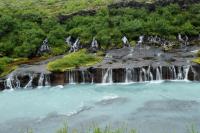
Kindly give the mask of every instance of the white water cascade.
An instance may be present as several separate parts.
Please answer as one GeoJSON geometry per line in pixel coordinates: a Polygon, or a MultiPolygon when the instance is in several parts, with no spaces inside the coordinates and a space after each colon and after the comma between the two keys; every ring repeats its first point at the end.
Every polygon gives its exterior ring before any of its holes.
{"type": "Polygon", "coordinates": [[[13,74],[10,74],[7,79],[6,79],[4,83],[5,87],[9,89],[20,88],[20,81],[17,76],[13,76],[13,74]]]}
{"type": "Polygon", "coordinates": [[[103,75],[102,83],[108,83],[112,84],[113,82],[113,73],[112,75],[113,71],[111,68],[108,68],[104,76],[103,75]]]}
{"type": "MultiPolygon", "coordinates": [[[[199,76],[198,69],[194,66],[160,66],[153,68],[155,67],[149,66],[143,66],[145,67],[134,68],[114,69],[110,68],[106,69],[101,69],[101,71],[82,70],[75,71],[77,70],[72,70],[66,73],[66,78],[68,79],[64,80],[70,84],[81,83],[100,83],[98,82],[111,84],[114,82],[122,82],[126,83],[141,82],[151,81],[170,80],[180,80],[184,81],[193,80],[199,80],[199,76]],[[95,76],[102,76],[96,78],[95,76]]],[[[23,75],[10,74],[5,80],[3,86],[4,84],[5,89],[13,89],[22,87],[27,88],[29,88],[37,86],[46,86],[51,84],[50,81],[51,81],[50,76],[43,73],[42,72],[39,76],[38,74],[35,75],[31,73],[23,75]],[[37,82],[34,82],[36,78],[37,82]],[[28,75],[28,80],[27,78],[28,75]]]]}
{"type": "Polygon", "coordinates": [[[16,75],[16,88],[20,88],[20,84],[21,86],[20,81],[16,75]]]}
{"type": "Polygon", "coordinates": [[[187,81],[188,80],[188,76],[190,68],[190,66],[185,66],[184,68],[183,66],[184,72],[184,80],[187,81]]]}
{"type": "Polygon", "coordinates": [[[38,81],[38,86],[43,86],[44,80],[44,75],[45,74],[41,73],[38,81]]]}
{"type": "Polygon", "coordinates": [[[145,68],[141,68],[140,70],[140,74],[139,81],[142,82],[147,81],[147,73],[145,68]]]}
{"type": "Polygon", "coordinates": [[[83,70],[81,71],[82,77],[82,82],[84,85],[85,81],[85,71],[83,70]]]}
{"type": "Polygon", "coordinates": [[[151,66],[149,66],[147,71],[148,79],[149,81],[153,81],[153,75],[151,71],[151,66]]]}
{"type": "Polygon", "coordinates": [[[156,80],[162,80],[162,67],[157,67],[156,70],[156,80]]]}
{"type": "Polygon", "coordinates": [[[28,88],[32,87],[33,75],[29,74],[29,81],[25,87],[23,88],[28,88]]]}
{"type": "Polygon", "coordinates": [[[6,78],[4,85],[5,83],[5,87],[9,89],[13,89],[14,87],[12,83],[14,79],[13,80],[13,76],[14,75],[10,74],[7,79],[6,78]]]}
{"type": "Polygon", "coordinates": [[[49,86],[50,84],[50,79],[49,75],[45,75],[45,86],[49,86]]]}
{"type": "Polygon", "coordinates": [[[69,74],[68,76],[69,78],[69,84],[75,84],[75,75],[73,71],[69,71],[68,75],[69,74]]]}
{"type": "Polygon", "coordinates": [[[178,71],[177,78],[179,80],[183,80],[184,79],[182,69],[182,67],[178,67],[178,71]]]}
{"type": "Polygon", "coordinates": [[[173,80],[177,79],[177,76],[175,66],[171,66],[173,67],[170,67],[171,75],[173,75],[169,78],[173,80]]]}
{"type": "Polygon", "coordinates": [[[132,72],[134,72],[134,69],[126,68],[125,73],[125,77],[126,77],[125,79],[125,83],[128,83],[133,82],[133,76],[132,72]]]}

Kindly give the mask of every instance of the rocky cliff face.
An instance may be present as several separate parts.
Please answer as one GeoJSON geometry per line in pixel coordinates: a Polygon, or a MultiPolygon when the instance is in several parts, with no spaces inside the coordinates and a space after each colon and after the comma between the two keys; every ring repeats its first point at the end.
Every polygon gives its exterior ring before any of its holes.
{"type": "Polygon", "coordinates": [[[200,81],[200,65],[196,65],[192,66],[161,66],[155,67],[149,66],[145,66],[137,68],[90,68],[82,70],[79,69],[65,72],[66,73],[51,73],[50,75],[44,74],[37,74],[33,73],[28,75],[19,75],[11,76],[9,77],[5,80],[0,81],[0,86],[1,90],[5,89],[26,88],[30,88],[30,87],[34,88],[38,86],[45,86],[52,85],[50,86],[61,85],[69,84],[92,83],[124,83],[141,82],[154,81],[171,80],[200,81]]]}
{"type": "Polygon", "coordinates": [[[34,65],[25,65],[13,72],[5,78],[0,80],[0,86],[1,90],[6,89],[23,88],[27,88],[40,86],[44,86],[53,85],[51,86],[79,83],[122,83],[141,82],[152,81],[171,80],[200,81],[200,66],[191,61],[196,57],[196,53],[200,48],[198,45],[194,46],[190,46],[177,48],[170,51],[169,52],[165,51],[165,52],[159,47],[145,43],[142,46],[138,45],[135,47],[126,47],[119,49],[115,49],[107,51],[107,53],[103,61],[91,67],[85,68],[81,68],[68,71],[62,73],[54,72],[52,73],[46,70],[46,65],[49,60],[38,63],[34,65]]]}

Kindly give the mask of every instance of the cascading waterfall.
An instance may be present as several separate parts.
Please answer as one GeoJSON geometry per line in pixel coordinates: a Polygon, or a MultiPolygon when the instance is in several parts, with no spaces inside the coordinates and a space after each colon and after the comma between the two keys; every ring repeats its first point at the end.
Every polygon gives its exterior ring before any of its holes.
{"type": "Polygon", "coordinates": [[[156,80],[162,80],[162,68],[161,67],[157,67],[156,70],[156,80]]]}
{"type": "Polygon", "coordinates": [[[113,83],[113,77],[111,76],[113,76],[112,72],[113,74],[113,70],[110,68],[108,68],[104,76],[103,75],[102,83],[113,83]]]}
{"type": "Polygon", "coordinates": [[[188,80],[188,76],[190,68],[190,66],[186,66],[182,69],[184,69],[184,77],[185,75],[184,80],[188,81],[186,80],[188,80]]]}
{"type": "Polygon", "coordinates": [[[50,79],[49,75],[45,75],[45,86],[49,86],[50,84],[50,79]]]}
{"type": "Polygon", "coordinates": [[[177,79],[177,76],[175,66],[171,66],[173,67],[170,67],[171,73],[172,77],[171,75],[172,78],[169,79],[174,79],[172,80],[177,79]]]}
{"type": "Polygon", "coordinates": [[[139,77],[140,80],[138,81],[142,82],[147,81],[147,73],[145,68],[141,68],[140,71],[140,79],[139,77]]]}
{"type": "MultiPolygon", "coordinates": [[[[111,68],[106,69],[102,69],[102,71],[92,71],[89,69],[84,70],[80,71],[72,70],[68,72],[66,76],[67,80],[66,81],[70,84],[74,84],[75,82],[80,83],[84,83],[88,82],[93,83],[107,83],[120,82],[130,83],[135,82],[142,82],[158,80],[181,80],[185,81],[192,80],[199,80],[199,76],[198,69],[192,66],[159,66],[155,68],[151,66],[143,66],[145,67],[137,68],[113,69],[111,68]],[[93,77],[96,76],[100,76],[101,74],[97,72],[102,72],[102,77],[93,77]],[[118,73],[120,74],[115,74],[118,73]]],[[[27,74],[25,75],[18,75],[10,74],[4,82],[3,86],[4,85],[6,89],[10,89],[19,88],[21,87],[28,88],[36,86],[46,86],[51,84],[50,81],[50,76],[43,73],[35,75],[31,73],[29,74],[28,75],[28,80],[27,78],[27,74]],[[39,81],[35,82],[35,80],[36,79],[39,81]]]]}
{"type": "Polygon", "coordinates": [[[94,77],[92,76],[91,84],[94,84],[94,77]]]}
{"type": "Polygon", "coordinates": [[[184,78],[183,79],[183,74],[182,67],[178,67],[178,71],[177,78],[179,80],[183,80],[184,78]]]}
{"type": "Polygon", "coordinates": [[[33,75],[29,74],[29,81],[25,87],[23,88],[28,88],[32,87],[33,75]]]}
{"type": "Polygon", "coordinates": [[[85,74],[84,70],[81,71],[82,77],[82,83],[85,83],[85,74]]]}
{"type": "Polygon", "coordinates": [[[45,74],[41,73],[38,81],[38,86],[43,86],[44,80],[44,75],[45,74]]]}
{"type": "Polygon", "coordinates": [[[69,71],[69,76],[68,74],[69,78],[69,84],[74,84],[75,82],[75,75],[73,71],[69,71]]]}
{"type": "Polygon", "coordinates": [[[16,76],[16,88],[20,88],[21,83],[20,85],[20,79],[19,81],[18,76],[16,76]]]}
{"type": "Polygon", "coordinates": [[[13,85],[12,82],[14,79],[13,80],[13,75],[11,73],[6,80],[4,84],[5,84],[5,87],[9,89],[13,89],[13,85]]]}
{"type": "Polygon", "coordinates": [[[149,66],[147,71],[148,79],[149,81],[153,81],[153,75],[151,71],[151,67],[149,66]]]}
{"type": "Polygon", "coordinates": [[[125,72],[125,76],[126,78],[125,79],[125,83],[129,83],[134,81],[133,80],[132,70],[134,73],[134,69],[126,68],[125,72]]]}

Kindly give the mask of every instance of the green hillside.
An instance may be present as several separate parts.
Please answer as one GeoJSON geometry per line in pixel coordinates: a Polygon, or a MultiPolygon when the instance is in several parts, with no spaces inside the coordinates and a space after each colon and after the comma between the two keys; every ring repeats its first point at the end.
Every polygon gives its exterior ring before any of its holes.
{"type": "MultiPolygon", "coordinates": [[[[1,0],[0,3],[0,9],[4,9],[11,10],[19,12],[22,11],[22,12],[30,10],[35,11],[39,11],[45,13],[49,15],[55,15],[61,13],[69,13],[78,11],[84,9],[90,9],[105,6],[109,4],[117,2],[121,0],[1,0]]],[[[137,0],[135,1],[144,2],[152,2],[152,0],[137,0]]],[[[125,1],[129,1],[131,0],[127,0],[125,1]]]]}

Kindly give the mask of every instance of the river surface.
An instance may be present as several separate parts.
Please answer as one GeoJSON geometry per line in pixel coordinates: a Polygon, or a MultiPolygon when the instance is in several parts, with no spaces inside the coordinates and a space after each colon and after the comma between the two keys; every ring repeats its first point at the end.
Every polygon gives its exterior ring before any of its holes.
{"type": "Polygon", "coordinates": [[[128,129],[134,128],[139,133],[188,133],[192,126],[194,126],[196,130],[200,130],[200,83],[192,82],[165,82],[159,83],[155,82],[153,83],[144,83],[122,84],[100,85],[102,84],[89,84],[71,85],[51,87],[40,87],[36,89],[27,89],[7,90],[0,93],[0,133],[25,133],[28,129],[32,129],[36,133],[55,133],[58,128],[62,127],[64,123],[67,123],[70,129],[77,129],[83,132],[92,126],[97,125],[100,127],[104,127],[109,124],[112,128],[125,127],[128,129]]]}

